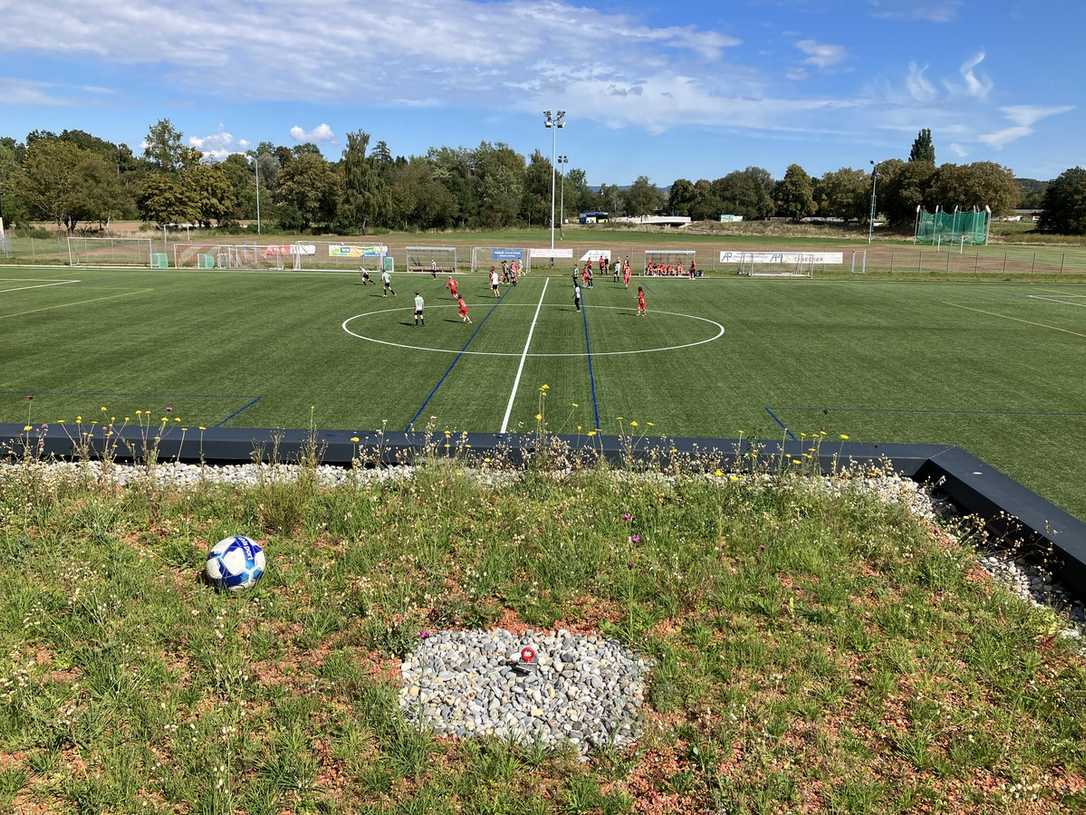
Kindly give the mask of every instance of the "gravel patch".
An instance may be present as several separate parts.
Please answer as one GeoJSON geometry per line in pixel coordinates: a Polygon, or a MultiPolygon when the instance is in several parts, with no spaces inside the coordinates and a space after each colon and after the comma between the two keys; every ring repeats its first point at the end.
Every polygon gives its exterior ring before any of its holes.
{"type": "Polygon", "coordinates": [[[484,631],[444,631],[429,636],[401,665],[403,684],[399,699],[406,718],[441,735],[460,737],[491,735],[527,744],[540,743],[550,746],[570,742],[582,752],[609,744],[624,746],[635,741],[639,733],[639,713],[643,700],[648,661],[615,641],[593,636],[574,635],[568,632],[515,634],[503,629],[484,631]],[[533,670],[519,670],[521,648],[527,646],[535,650],[538,667],[533,670]]]}

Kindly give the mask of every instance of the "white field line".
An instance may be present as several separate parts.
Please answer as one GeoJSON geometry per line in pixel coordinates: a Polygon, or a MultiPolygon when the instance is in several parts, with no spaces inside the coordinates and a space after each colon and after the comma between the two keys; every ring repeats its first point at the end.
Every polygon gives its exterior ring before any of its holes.
{"type": "Polygon", "coordinates": [[[506,432],[525,363],[534,331],[550,278],[546,278],[529,330],[524,348],[520,358],[509,399],[499,432],[504,433],[506,432]]]}
{"type": "MultiPolygon", "coordinates": [[[[0,289],[0,293],[5,293],[40,288],[51,287],[82,282],[78,280],[64,280],[54,282],[40,283],[33,285],[9,288],[5,289],[0,289]]],[[[13,280],[12,282],[17,282],[13,280]]]]}
{"type": "Polygon", "coordinates": [[[1076,302],[1058,299],[1059,298],[1035,295],[1028,295],[1028,298],[1043,301],[1061,304],[1086,308],[1086,303],[1082,302],[1076,302]]]}
{"type": "Polygon", "coordinates": [[[14,317],[23,316],[40,312],[72,306],[86,304],[144,293],[155,291],[153,288],[146,288],[134,290],[119,294],[111,295],[49,306],[13,313],[0,315],[0,320],[14,317]]]}
{"type": "Polygon", "coordinates": [[[1039,289],[1039,290],[1050,294],[1054,294],[1059,295],[1064,297],[1079,298],[1086,298],[1086,294],[1074,293],[1067,292],[1055,290],[1039,289]]]}
{"type": "Polygon", "coordinates": [[[1086,334],[1073,331],[1063,328],[1035,322],[1007,315],[975,308],[942,300],[943,304],[970,311],[1014,321],[1033,326],[1040,327],[1084,338],[1086,338],[1086,334]]]}

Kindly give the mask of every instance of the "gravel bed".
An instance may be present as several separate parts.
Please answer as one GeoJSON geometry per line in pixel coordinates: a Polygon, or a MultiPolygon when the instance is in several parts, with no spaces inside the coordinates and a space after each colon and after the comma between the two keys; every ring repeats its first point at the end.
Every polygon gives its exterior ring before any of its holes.
{"type": "Polygon", "coordinates": [[[401,664],[403,684],[398,701],[407,718],[440,734],[458,737],[492,735],[527,744],[538,742],[550,746],[569,741],[582,752],[609,744],[624,746],[636,740],[648,661],[615,641],[593,636],[574,635],[568,632],[515,634],[503,629],[483,631],[444,631],[428,636],[401,664]],[[522,673],[517,667],[522,647],[529,646],[536,651],[538,668],[522,673]]]}

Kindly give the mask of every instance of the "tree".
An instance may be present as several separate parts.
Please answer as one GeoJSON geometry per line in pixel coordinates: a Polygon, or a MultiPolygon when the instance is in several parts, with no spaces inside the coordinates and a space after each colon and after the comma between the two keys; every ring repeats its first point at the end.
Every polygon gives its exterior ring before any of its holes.
{"type": "MultiPolygon", "coordinates": [[[[535,150],[531,156],[525,171],[523,197],[520,216],[530,224],[541,225],[549,225],[552,176],[552,163],[539,150],[535,150]]],[[[560,216],[556,204],[556,222],[560,216]]]]}
{"type": "Polygon", "coordinates": [[[627,214],[625,198],[620,188],[616,185],[601,184],[594,203],[594,208],[601,211],[607,212],[611,216],[627,214]]]}
{"type": "Polygon", "coordinates": [[[507,226],[515,222],[520,209],[523,194],[525,174],[524,157],[502,142],[493,145],[483,141],[472,153],[472,177],[477,207],[473,220],[478,225],[490,228],[507,226]]]}
{"type": "Polygon", "coordinates": [[[19,195],[32,216],[50,220],[64,225],[71,234],[80,221],[95,220],[104,223],[117,214],[125,199],[125,195],[114,170],[102,157],[71,142],[57,139],[38,138],[30,145],[16,182],[19,195]]]}
{"type": "Polygon", "coordinates": [[[14,222],[21,222],[27,213],[18,192],[18,182],[21,170],[22,157],[26,155],[24,147],[10,138],[0,138],[0,218],[3,218],[6,226],[10,226],[14,222]]]}
{"type": "Polygon", "coordinates": [[[236,200],[233,184],[221,165],[198,164],[185,171],[182,177],[182,182],[195,207],[196,219],[203,227],[210,227],[213,220],[219,225],[234,215],[236,200]]]}
{"type": "Polygon", "coordinates": [[[662,194],[658,188],[652,184],[647,176],[642,175],[638,177],[626,192],[624,199],[626,212],[633,215],[640,216],[653,214],[663,207],[665,202],[662,194]]]}
{"type": "Polygon", "coordinates": [[[927,162],[905,162],[898,159],[892,159],[881,162],[877,167],[877,209],[885,215],[892,226],[902,229],[913,226],[916,216],[917,206],[929,206],[931,185],[935,170],[934,166],[927,162]]]}
{"type": "Polygon", "coordinates": [[[670,215],[689,216],[691,209],[697,204],[697,193],[694,183],[687,179],[681,178],[673,182],[669,190],[667,206],[670,215]]]}
{"type": "Polygon", "coordinates": [[[347,145],[342,154],[342,162],[344,173],[344,209],[342,217],[349,225],[360,227],[365,234],[371,221],[378,219],[384,211],[389,210],[390,202],[387,185],[382,178],[366,153],[371,136],[363,130],[347,133],[347,145]]]}
{"type": "Polygon", "coordinates": [[[712,182],[712,189],[720,204],[720,213],[740,215],[747,219],[764,219],[770,217],[774,211],[773,191],[775,186],[771,174],[763,168],[753,166],[740,171],[734,171],[722,178],[712,182]]]}
{"type": "Polygon", "coordinates": [[[183,184],[178,176],[164,172],[156,172],[145,178],[138,195],[137,204],[140,215],[143,220],[154,224],[160,228],[170,224],[180,224],[195,221],[199,215],[196,202],[193,197],[193,192],[187,185],[183,184]]]}
{"type": "Polygon", "coordinates": [[[1078,235],[1086,234],[1086,169],[1078,166],[1065,171],[1056,179],[1048,184],[1044,197],[1043,209],[1038,227],[1042,232],[1078,235]]]}
{"type": "Polygon", "coordinates": [[[807,172],[797,164],[792,164],[787,169],[784,177],[775,190],[775,203],[778,214],[788,217],[797,222],[814,213],[815,207],[813,183],[807,172]]]}
{"type": "Polygon", "coordinates": [[[930,129],[921,129],[911,147],[909,162],[922,161],[935,165],[935,150],[930,129]]]}
{"type": "Polygon", "coordinates": [[[933,173],[931,184],[930,197],[933,203],[941,205],[944,210],[951,211],[956,207],[962,210],[983,209],[988,205],[994,215],[1001,215],[1014,208],[1018,201],[1019,190],[1011,170],[992,162],[978,162],[965,165],[944,164],[933,173]]]}
{"type": "Polygon", "coordinates": [[[565,212],[575,215],[594,207],[593,194],[588,185],[586,173],[583,169],[575,168],[567,171],[564,184],[565,212]]]}
{"type": "Polygon", "coordinates": [[[862,170],[843,168],[838,170],[825,173],[815,184],[814,197],[819,215],[847,220],[861,220],[867,217],[869,210],[870,176],[862,170]]]}
{"type": "Polygon", "coordinates": [[[335,220],[343,186],[342,175],[319,154],[307,154],[293,159],[280,171],[278,187],[275,194],[279,221],[286,228],[304,230],[315,224],[328,224],[335,220]]]}
{"type": "Polygon", "coordinates": [[[722,211],[722,204],[711,182],[705,179],[699,179],[694,185],[694,201],[690,208],[689,215],[694,220],[717,220],[722,211]]]}
{"type": "Polygon", "coordinates": [[[199,151],[183,145],[181,132],[175,128],[168,118],[164,118],[150,126],[145,140],[144,157],[162,172],[178,172],[200,161],[201,155],[199,151]]]}

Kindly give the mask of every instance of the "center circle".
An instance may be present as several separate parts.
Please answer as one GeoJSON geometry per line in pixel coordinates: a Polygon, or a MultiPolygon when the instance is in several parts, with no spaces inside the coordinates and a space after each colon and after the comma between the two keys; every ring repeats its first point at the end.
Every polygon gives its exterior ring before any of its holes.
{"type": "MultiPolygon", "coordinates": [[[[714,327],[717,331],[713,336],[688,343],[642,349],[611,351],[545,353],[527,353],[526,357],[588,357],[613,356],[665,352],[693,347],[716,341],[725,334],[725,328],[721,323],[704,317],[654,309],[652,315],[664,315],[699,321],[714,327]]],[[[342,322],[341,327],[347,334],[366,341],[404,349],[437,353],[508,357],[522,357],[522,352],[478,351],[438,348],[396,342],[366,335],[353,330],[349,325],[354,321],[377,315],[398,312],[413,312],[412,306],[376,310],[352,316],[342,322]]],[[[537,308],[536,304],[526,303],[500,304],[499,308],[537,308]]],[[[600,309],[630,311],[628,306],[592,306],[593,310],[600,309]]],[[[427,310],[457,308],[456,304],[427,305],[427,310]]],[[[561,304],[543,304],[543,308],[566,308],[561,304]]]]}

